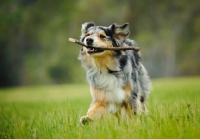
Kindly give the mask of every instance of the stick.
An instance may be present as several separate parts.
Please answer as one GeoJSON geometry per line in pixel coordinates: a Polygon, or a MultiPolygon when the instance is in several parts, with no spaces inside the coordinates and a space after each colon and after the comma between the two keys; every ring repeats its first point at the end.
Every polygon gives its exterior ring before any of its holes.
{"type": "Polygon", "coordinates": [[[128,46],[124,47],[126,46],[120,47],[98,47],[88,46],[78,40],[71,38],[69,38],[69,41],[74,43],[78,44],[87,48],[93,48],[101,50],[109,50],[113,51],[120,50],[133,50],[138,51],[141,49],[139,47],[133,46],[128,46]]]}

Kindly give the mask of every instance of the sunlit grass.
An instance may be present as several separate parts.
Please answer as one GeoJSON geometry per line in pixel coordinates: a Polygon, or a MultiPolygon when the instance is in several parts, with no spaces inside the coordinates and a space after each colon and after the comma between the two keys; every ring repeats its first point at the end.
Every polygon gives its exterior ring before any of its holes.
{"type": "Polygon", "coordinates": [[[129,121],[123,121],[119,122],[113,115],[101,121],[97,121],[87,126],[82,126],[79,122],[79,118],[86,113],[88,107],[91,101],[88,85],[56,85],[42,86],[20,87],[0,90],[0,139],[8,138],[25,139],[38,138],[43,139],[47,138],[66,139],[80,139],[84,138],[89,139],[104,138],[108,139],[143,138],[150,138],[148,139],[157,138],[157,139],[164,138],[172,139],[183,138],[199,138],[200,134],[200,78],[196,77],[189,77],[191,78],[158,79],[153,81],[153,90],[151,93],[148,103],[149,114],[135,116],[129,121]]]}

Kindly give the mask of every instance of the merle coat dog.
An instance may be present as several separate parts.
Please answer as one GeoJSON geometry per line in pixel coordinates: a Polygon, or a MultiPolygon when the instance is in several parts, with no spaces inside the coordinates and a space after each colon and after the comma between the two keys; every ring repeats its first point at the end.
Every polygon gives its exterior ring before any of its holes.
{"type": "MultiPolygon", "coordinates": [[[[80,122],[84,124],[89,121],[101,118],[106,114],[111,113],[119,117],[123,118],[130,118],[132,114],[143,113],[146,111],[145,104],[147,98],[150,92],[151,88],[151,83],[148,75],[146,70],[142,64],[141,61],[140,53],[134,50],[118,51],[101,50],[92,48],[88,48],[82,47],[80,52],[79,57],[85,70],[87,75],[87,79],[90,85],[90,90],[93,100],[88,111],[86,116],[81,117],[80,122]]],[[[104,46],[105,47],[117,47],[132,46],[136,46],[136,43],[132,40],[128,39],[129,33],[129,24],[119,25],[113,24],[108,27],[99,26],[95,26],[93,22],[87,22],[82,25],[82,30],[81,40],[84,44],[96,47],[104,46]]]]}

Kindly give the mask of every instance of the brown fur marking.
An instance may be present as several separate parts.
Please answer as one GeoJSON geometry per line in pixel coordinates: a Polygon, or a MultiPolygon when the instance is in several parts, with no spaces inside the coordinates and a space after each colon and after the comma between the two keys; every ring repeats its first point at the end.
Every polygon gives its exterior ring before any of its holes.
{"type": "Polygon", "coordinates": [[[106,102],[106,96],[104,91],[97,88],[90,87],[90,90],[92,94],[94,101],[97,101],[106,102]]]}
{"type": "Polygon", "coordinates": [[[88,31],[86,35],[88,35],[88,36],[93,34],[93,31],[91,29],[89,32],[88,31]]]}
{"type": "Polygon", "coordinates": [[[104,116],[106,112],[105,105],[103,102],[94,101],[96,102],[93,102],[87,113],[87,115],[90,119],[94,120],[92,119],[98,118],[102,118],[103,114],[104,116]]]}
{"type": "Polygon", "coordinates": [[[125,84],[127,85],[123,86],[123,89],[126,93],[126,99],[129,100],[131,95],[132,86],[129,84],[125,84]]]}

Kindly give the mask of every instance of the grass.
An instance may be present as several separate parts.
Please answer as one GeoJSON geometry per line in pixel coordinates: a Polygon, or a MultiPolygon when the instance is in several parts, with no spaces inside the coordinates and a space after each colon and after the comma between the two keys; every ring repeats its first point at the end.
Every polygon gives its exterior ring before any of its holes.
{"type": "Polygon", "coordinates": [[[149,113],[146,115],[133,116],[135,117],[129,121],[123,121],[119,122],[114,116],[109,116],[108,118],[101,121],[97,121],[87,126],[82,126],[79,122],[79,118],[83,115],[85,115],[91,101],[88,85],[61,85],[41,86],[21,87],[5,89],[0,89],[0,139],[60,139],[128,139],[132,138],[157,139],[187,139],[200,138],[200,77],[188,77],[186,78],[158,79],[153,81],[153,90],[148,101],[148,105],[149,113]]]}

